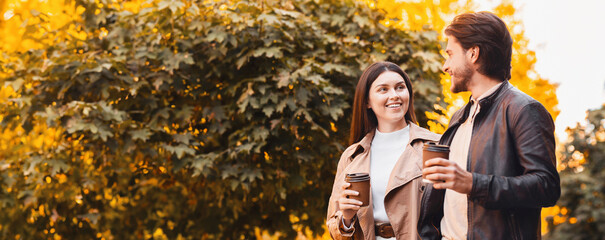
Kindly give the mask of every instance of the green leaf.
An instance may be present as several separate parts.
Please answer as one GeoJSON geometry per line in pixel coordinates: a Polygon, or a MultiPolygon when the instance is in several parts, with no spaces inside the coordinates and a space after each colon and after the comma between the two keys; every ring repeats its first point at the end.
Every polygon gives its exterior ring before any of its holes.
{"type": "Polygon", "coordinates": [[[271,116],[274,111],[275,110],[273,106],[265,106],[264,108],[263,106],[263,111],[267,117],[271,117],[271,116]]]}
{"type": "Polygon", "coordinates": [[[167,151],[171,153],[171,154],[175,154],[178,159],[182,159],[185,154],[191,155],[193,155],[195,154],[195,150],[191,148],[184,144],[180,144],[176,146],[173,146],[165,144],[162,147],[167,151]]]}
{"type": "Polygon", "coordinates": [[[29,158],[29,163],[27,168],[24,168],[24,172],[22,173],[26,176],[28,176],[30,175],[36,171],[36,167],[41,161],[42,163],[42,158],[38,156],[34,156],[29,158]]]}
{"type": "Polygon", "coordinates": [[[184,3],[179,1],[174,1],[174,0],[170,2],[169,7],[171,11],[173,14],[177,12],[179,8],[181,8],[185,6],[185,4],[184,3]]]}
{"type": "Polygon", "coordinates": [[[45,162],[51,167],[51,176],[55,176],[58,172],[65,172],[69,170],[70,168],[70,166],[65,162],[61,160],[55,159],[50,160],[45,162]]]}
{"type": "Polygon", "coordinates": [[[277,80],[278,80],[277,85],[278,88],[282,88],[288,86],[290,82],[290,76],[289,72],[285,71],[283,72],[282,72],[278,75],[277,80]]]}
{"type": "Polygon", "coordinates": [[[170,5],[172,1],[173,0],[163,0],[158,3],[158,10],[162,10],[170,6],[170,5]]]}
{"type": "Polygon", "coordinates": [[[284,16],[288,16],[294,19],[297,19],[303,16],[300,12],[290,11],[279,9],[274,9],[275,12],[279,14],[284,16]]]}
{"type": "Polygon", "coordinates": [[[259,21],[261,21],[268,25],[277,25],[281,24],[281,23],[277,16],[263,13],[264,14],[259,15],[257,19],[259,21]]]}
{"type": "Polygon", "coordinates": [[[255,57],[259,57],[264,55],[269,58],[279,58],[283,57],[283,54],[281,50],[281,47],[270,47],[268,48],[261,48],[254,50],[252,55],[255,57]]]}
{"type": "Polygon", "coordinates": [[[212,29],[211,29],[208,35],[206,36],[205,41],[206,41],[210,42],[215,41],[218,43],[222,43],[228,36],[227,31],[226,33],[222,27],[217,27],[212,29]]]}
{"type": "Polygon", "coordinates": [[[188,134],[179,134],[173,135],[173,139],[177,142],[182,143],[186,145],[190,145],[189,144],[192,138],[191,134],[187,133],[188,134]]]}
{"type": "Polygon", "coordinates": [[[24,82],[24,80],[23,78],[19,78],[13,81],[7,82],[6,81],[5,86],[8,85],[12,87],[14,91],[19,91],[24,82]]]}
{"type": "Polygon", "coordinates": [[[137,129],[139,130],[130,131],[130,133],[132,137],[133,140],[142,140],[143,142],[147,141],[152,134],[148,129],[137,129]]]}
{"type": "Polygon", "coordinates": [[[240,177],[240,181],[249,181],[251,182],[256,180],[254,179],[258,179],[263,180],[263,178],[262,173],[260,169],[244,169],[241,174],[240,177]]]}

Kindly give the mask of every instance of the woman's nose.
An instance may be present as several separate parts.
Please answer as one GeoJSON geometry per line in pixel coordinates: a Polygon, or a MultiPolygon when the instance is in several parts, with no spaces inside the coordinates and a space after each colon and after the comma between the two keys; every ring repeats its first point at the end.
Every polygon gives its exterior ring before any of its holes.
{"type": "Polygon", "coordinates": [[[393,89],[389,91],[389,98],[391,99],[398,98],[399,96],[397,92],[393,89]]]}

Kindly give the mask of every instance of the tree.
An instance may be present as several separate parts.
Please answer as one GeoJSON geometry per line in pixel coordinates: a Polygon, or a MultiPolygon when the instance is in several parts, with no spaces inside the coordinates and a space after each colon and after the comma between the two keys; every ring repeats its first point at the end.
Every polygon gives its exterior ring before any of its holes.
{"type": "Polygon", "coordinates": [[[507,25],[513,39],[513,52],[511,78],[509,82],[544,105],[555,120],[560,112],[558,108],[558,101],[556,95],[556,91],[558,84],[549,82],[549,80],[541,77],[534,68],[537,60],[535,51],[528,49],[529,41],[525,36],[525,32],[522,21],[516,17],[516,10],[512,3],[513,2],[505,1],[494,9],[494,13],[503,18],[507,25]]]}
{"type": "Polygon", "coordinates": [[[605,160],[605,104],[599,109],[589,110],[587,116],[587,124],[583,126],[577,123],[576,127],[566,129],[569,137],[561,154],[560,172],[562,192],[554,216],[548,218],[549,226],[549,239],[587,239],[602,238],[605,234],[605,181],[605,160]]]}
{"type": "MultiPolygon", "coordinates": [[[[177,238],[183,239],[214,238],[222,239],[252,238],[258,229],[291,238],[302,228],[318,234],[323,231],[325,212],[337,161],[346,144],[354,87],[362,70],[374,61],[387,60],[400,64],[413,80],[418,112],[432,111],[434,106],[444,106],[439,79],[440,57],[436,31],[404,31],[380,24],[385,15],[355,1],[168,1],[150,2],[141,6],[140,10],[128,11],[123,3],[108,1],[74,1],[80,15],[63,28],[52,30],[40,37],[40,49],[10,53],[2,59],[2,83],[15,91],[2,106],[4,129],[22,127],[26,133],[42,125],[57,130],[56,143],[46,148],[35,148],[22,153],[9,152],[1,167],[0,224],[2,237],[90,239],[177,238]],[[81,35],[65,34],[66,29],[76,29],[81,35]],[[57,37],[62,41],[49,41],[57,37]]],[[[27,29],[38,29],[53,19],[41,12],[27,29]]],[[[429,120],[419,113],[420,124],[426,126],[429,120]]]]}

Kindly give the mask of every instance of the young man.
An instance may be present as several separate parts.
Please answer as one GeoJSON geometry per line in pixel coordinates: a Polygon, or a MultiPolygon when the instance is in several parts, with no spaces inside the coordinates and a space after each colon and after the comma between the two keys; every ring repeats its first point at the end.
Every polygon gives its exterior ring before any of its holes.
{"type": "Polygon", "coordinates": [[[436,182],[426,188],[418,228],[421,239],[540,239],[540,208],[554,205],[560,196],[560,181],[556,168],[554,126],[551,116],[541,104],[509,83],[511,67],[512,40],[504,22],[494,14],[486,12],[459,14],[445,30],[448,41],[446,51],[448,57],[442,69],[451,76],[451,92],[471,91],[472,95],[468,103],[454,114],[446,131],[439,142],[450,147],[449,160],[438,158],[428,160],[423,171],[425,178],[436,182]]]}

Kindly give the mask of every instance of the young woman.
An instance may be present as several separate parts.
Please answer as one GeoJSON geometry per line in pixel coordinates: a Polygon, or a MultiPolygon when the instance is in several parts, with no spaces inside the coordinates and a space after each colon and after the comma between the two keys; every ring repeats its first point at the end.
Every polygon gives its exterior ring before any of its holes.
{"type": "Polygon", "coordinates": [[[420,211],[420,201],[426,184],[422,182],[422,152],[423,144],[428,141],[438,141],[440,136],[416,125],[413,101],[413,92],[410,80],[406,73],[396,64],[388,62],[379,62],[371,65],[363,73],[356,87],[350,136],[350,145],[343,153],[339,161],[327,215],[327,225],[333,239],[417,239],[417,223],[420,211]],[[348,197],[359,193],[347,188],[351,185],[344,180],[347,173],[370,173],[370,202],[368,207],[361,207],[361,202],[348,197]]]}

